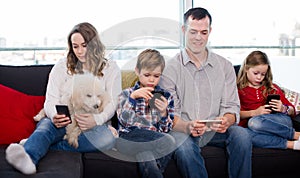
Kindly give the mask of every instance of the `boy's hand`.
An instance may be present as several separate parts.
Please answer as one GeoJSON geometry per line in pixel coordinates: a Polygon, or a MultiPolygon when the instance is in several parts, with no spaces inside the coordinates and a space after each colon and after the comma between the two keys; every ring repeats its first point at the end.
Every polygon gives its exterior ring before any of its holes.
{"type": "Polygon", "coordinates": [[[147,100],[151,99],[153,95],[151,92],[155,89],[151,87],[143,87],[139,89],[134,91],[134,92],[131,93],[130,97],[134,99],[141,98],[143,98],[147,100]]]}
{"type": "Polygon", "coordinates": [[[154,103],[156,107],[159,111],[162,117],[166,117],[167,115],[167,109],[166,111],[168,104],[168,103],[167,99],[163,96],[161,96],[160,99],[158,99],[156,98],[154,103]]]}

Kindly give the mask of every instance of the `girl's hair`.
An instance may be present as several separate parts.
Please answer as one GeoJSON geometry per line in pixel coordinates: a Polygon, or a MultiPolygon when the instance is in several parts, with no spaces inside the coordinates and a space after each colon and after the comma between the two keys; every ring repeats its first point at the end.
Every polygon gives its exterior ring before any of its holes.
{"type": "Polygon", "coordinates": [[[72,74],[83,73],[83,68],[82,64],[78,59],[75,54],[73,50],[71,38],[74,33],[80,33],[84,39],[85,42],[87,46],[86,57],[87,61],[87,66],[89,67],[89,71],[96,76],[103,76],[103,75],[102,71],[106,64],[107,64],[107,60],[104,56],[105,51],[105,47],[100,40],[99,35],[95,27],[89,23],[85,22],[84,23],[80,23],[73,27],[73,28],[69,34],[67,40],[68,40],[68,44],[67,63],[68,73],[72,74]]]}
{"type": "Polygon", "coordinates": [[[138,55],[136,67],[139,71],[140,73],[141,69],[143,69],[154,70],[155,68],[160,66],[161,68],[161,72],[163,71],[165,66],[165,62],[164,58],[160,53],[160,52],[154,49],[147,49],[143,51],[138,55]]]}
{"type": "Polygon", "coordinates": [[[273,78],[269,60],[267,56],[264,52],[260,51],[253,51],[247,56],[242,65],[238,73],[237,82],[237,87],[240,89],[242,89],[248,86],[249,81],[248,80],[246,72],[251,68],[260,65],[268,65],[268,69],[262,82],[262,86],[265,86],[265,88],[263,92],[264,97],[265,96],[270,93],[274,92],[274,90],[276,90],[273,86],[273,81],[272,83],[273,78]]]}

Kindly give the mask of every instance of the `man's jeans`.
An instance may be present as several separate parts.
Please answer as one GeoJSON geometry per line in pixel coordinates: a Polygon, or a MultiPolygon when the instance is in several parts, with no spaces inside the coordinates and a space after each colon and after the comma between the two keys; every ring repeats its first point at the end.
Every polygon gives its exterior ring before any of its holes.
{"type": "Polygon", "coordinates": [[[287,147],[287,140],[293,140],[294,135],[295,131],[292,125],[292,121],[290,117],[288,115],[281,113],[278,113],[274,114],[267,114],[256,116],[251,118],[248,123],[249,133],[252,137],[253,146],[257,147],[266,148],[273,148],[286,149],[287,147]]]}
{"type": "Polygon", "coordinates": [[[176,139],[178,147],[175,151],[174,156],[178,168],[183,177],[188,178],[207,178],[208,176],[207,169],[206,171],[204,160],[201,154],[201,148],[199,147],[199,143],[203,138],[204,140],[210,135],[212,135],[210,141],[206,144],[212,146],[216,146],[226,148],[229,160],[228,161],[228,166],[229,178],[251,178],[252,171],[251,166],[252,147],[251,138],[248,133],[246,129],[239,126],[232,126],[224,133],[219,133],[209,132],[201,137],[196,137],[188,136],[182,133],[176,132],[172,132],[172,134],[176,139]]]}
{"type": "Polygon", "coordinates": [[[25,143],[24,146],[25,150],[30,156],[34,164],[37,164],[40,159],[47,153],[49,149],[70,151],[77,152],[85,152],[104,151],[112,148],[115,143],[115,139],[107,125],[96,126],[80,134],[78,138],[79,147],[75,148],[69,145],[67,141],[63,139],[66,132],[65,128],[56,128],[55,126],[49,118],[44,118],[37,124],[37,128],[35,130],[25,143]]]}

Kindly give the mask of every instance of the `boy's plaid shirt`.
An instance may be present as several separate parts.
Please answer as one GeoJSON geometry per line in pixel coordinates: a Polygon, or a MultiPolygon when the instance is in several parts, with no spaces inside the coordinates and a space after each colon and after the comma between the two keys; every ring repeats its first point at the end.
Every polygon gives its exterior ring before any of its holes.
{"type": "Polygon", "coordinates": [[[135,100],[135,99],[130,98],[130,94],[134,91],[140,88],[140,83],[137,81],[134,87],[123,90],[118,99],[118,104],[117,113],[119,124],[119,131],[124,132],[128,132],[135,128],[139,128],[161,132],[169,132],[172,128],[174,116],[174,102],[173,98],[168,91],[164,90],[158,86],[155,87],[154,91],[161,91],[164,93],[164,97],[168,100],[167,113],[167,117],[161,117],[159,111],[154,108],[150,108],[149,104],[145,100],[144,98],[139,98],[135,100]]]}

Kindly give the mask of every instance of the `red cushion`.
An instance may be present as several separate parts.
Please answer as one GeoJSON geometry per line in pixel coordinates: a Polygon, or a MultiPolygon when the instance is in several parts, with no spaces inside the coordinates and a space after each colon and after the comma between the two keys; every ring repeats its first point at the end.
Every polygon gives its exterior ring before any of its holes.
{"type": "Polygon", "coordinates": [[[24,138],[28,138],[35,128],[36,124],[33,118],[41,109],[45,100],[45,96],[34,96],[28,95],[5,86],[0,84],[0,144],[8,144],[18,142],[24,138]]]}

